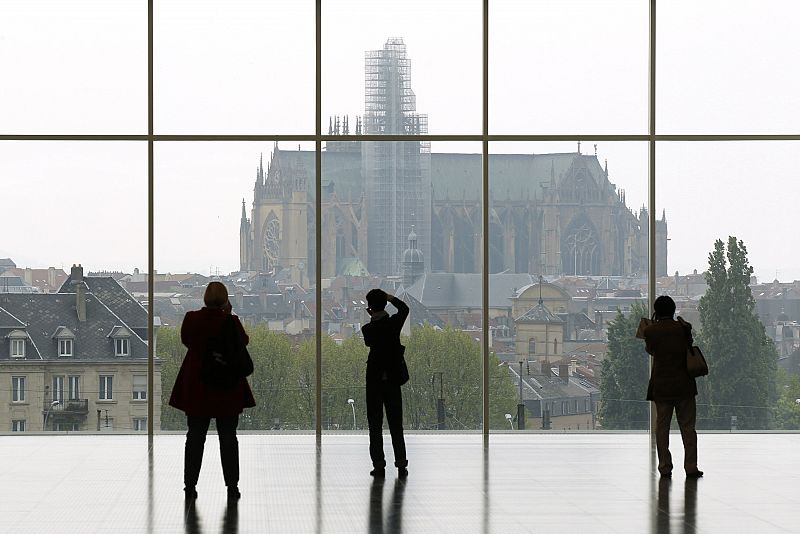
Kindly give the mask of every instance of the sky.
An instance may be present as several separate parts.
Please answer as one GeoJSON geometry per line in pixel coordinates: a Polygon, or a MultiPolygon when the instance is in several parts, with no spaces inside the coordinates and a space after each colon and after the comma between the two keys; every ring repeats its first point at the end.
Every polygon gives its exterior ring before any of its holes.
{"type": "MultiPolygon", "coordinates": [[[[647,0],[569,1],[490,1],[490,134],[583,134],[582,151],[608,161],[611,181],[626,192],[628,206],[636,211],[647,201],[647,145],[642,142],[596,142],[591,135],[647,133],[647,0]]],[[[156,1],[154,82],[156,134],[314,134],[314,1],[215,1],[156,1]]],[[[145,134],[147,125],[146,0],[87,1],[1,0],[0,9],[0,134],[145,134]]],[[[667,134],[796,134],[800,129],[800,79],[796,67],[800,38],[793,25],[800,10],[792,1],[672,1],[659,3],[657,38],[657,132],[667,134]]],[[[10,257],[23,267],[65,267],[80,262],[91,270],[131,270],[147,266],[147,150],[143,142],[1,142],[0,147],[1,257],[10,257]]],[[[797,209],[800,142],[659,142],[656,155],[657,213],[665,210],[669,225],[669,273],[703,271],[715,239],[735,235],[744,241],[760,280],[800,280],[800,251],[793,227],[797,209]]],[[[481,1],[323,1],[323,132],[330,114],[364,114],[364,51],[381,48],[388,37],[402,37],[407,46],[418,111],[429,115],[430,134],[479,134],[481,130],[481,1]]],[[[242,197],[251,202],[254,173],[260,154],[268,155],[273,143],[205,142],[161,142],[155,147],[155,260],[157,271],[226,273],[239,268],[238,236],[242,197]]],[[[529,143],[491,143],[490,152],[544,153],[577,151],[575,142],[529,143]]],[[[480,152],[479,143],[433,143],[432,151],[480,152]]]]}

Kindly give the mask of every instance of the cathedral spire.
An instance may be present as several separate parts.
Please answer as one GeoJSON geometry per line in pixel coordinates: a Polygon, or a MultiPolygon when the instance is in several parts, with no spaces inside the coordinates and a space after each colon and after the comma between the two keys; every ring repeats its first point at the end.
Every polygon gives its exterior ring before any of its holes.
{"type": "Polygon", "coordinates": [[[241,216],[243,221],[246,220],[246,207],[245,200],[243,197],[242,202],[242,211],[241,216]]]}

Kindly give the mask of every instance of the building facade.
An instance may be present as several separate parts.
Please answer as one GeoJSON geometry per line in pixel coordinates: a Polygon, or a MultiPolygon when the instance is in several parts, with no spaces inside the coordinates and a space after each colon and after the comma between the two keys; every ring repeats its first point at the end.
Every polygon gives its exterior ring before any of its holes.
{"type": "Polygon", "coordinates": [[[0,294],[0,385],[0,402],[10,408],[0,412],[0,431],[147,431],[147,396],[154,395],[154,428],[159,428],[161,399],[160,360],[155,361],[154,392],[147,391],[147,311],[111,277],[84,277],[82,266],[73,266],[70,275],[56,294],[0,294]]]}

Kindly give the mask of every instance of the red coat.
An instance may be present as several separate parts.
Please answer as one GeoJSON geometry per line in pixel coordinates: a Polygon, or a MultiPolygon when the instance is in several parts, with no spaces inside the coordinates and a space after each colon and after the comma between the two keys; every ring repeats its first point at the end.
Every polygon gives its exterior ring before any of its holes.
{"type": "MultiPolygon", "coordinates": [[[[246,378],[242,378],[237,386],[229,390],[219,390],[206,386],[200,378],[201,358],[205,351],[209,338],[219,335],[227,315],[220,309],[203,307],[202,310],[186,312],[181,328],[181,341],[188,349],[177,376],[168,404],[192,416],[217,417],[226,417],[240,414],[244,408],[256,406],[255,400],[246,378]]],[[[234,316],[238,331],[245,345],[250,341],[238,318],[234,316]]]]}

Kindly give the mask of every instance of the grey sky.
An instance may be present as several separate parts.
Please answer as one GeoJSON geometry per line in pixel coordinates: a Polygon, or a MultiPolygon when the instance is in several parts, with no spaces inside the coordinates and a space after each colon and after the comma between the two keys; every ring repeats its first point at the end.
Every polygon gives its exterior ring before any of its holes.
{"type": "MultiPolygon", "coordinates": [[[[594,153],[592,134],[644,134],[647,128],[647,1],[492,1],[490,20],[490,124],[492,133],[587,133],[581,152],[594,153]]],[[[314,1],[171,1],[156,1],[156,133],[314,133],[314,1]]],[[[146,1],[76,1],[0,1],[0,133],[146,133],[146,1]]],[[[800,38],[792,24],[800,10],[792,1],[695,2],[674,0],[659,2],[657,112],[659,133],[798,133],[800,122],[800,81],[796,69],[800,38]]],[[[0,243],[0,257],[10,256],[23,267],[67,266],[79,261],[91,268],[129,270],[146,267],[146,145],[142,143],[82,143],[0,142],[0,182],[5,202],[0,217],[5,236],[0,243]]],[[[800,279],[800,256],[791,230],[797,203],[797,142],[661,143],[657,154],[658,214],[665,207],[670,227],[669,271],[703,270],[713,239],[733,234],[745,240],[759,278],[800,279]]],[[[481,133],[481,1],[330,2],[323,3],[323,131],[329,114],[363,114],[364,50],[380,48],[389,36],[402,36],[407,44],[418,111],[429,114],[431,134],[481,133]]],[[[260,152],[269,153],[272,143],[160,143],[156,148],[156,267],[160,271],[230,272],[238,267],[238,227],[242,197],[251,203],[253,176],[260,152]]],[[[647,199],[647,147],[643,142],[599,142],[598,158],[608,160],[612,182],[627,192],[628,205],[636,211],[647,199]]],[[[570,143],[491,143],[492,152],[563,152],[577,149],[570,143]]],[[[479,144],[434,144],[433,150],[479,152],[479,144]]]]}

